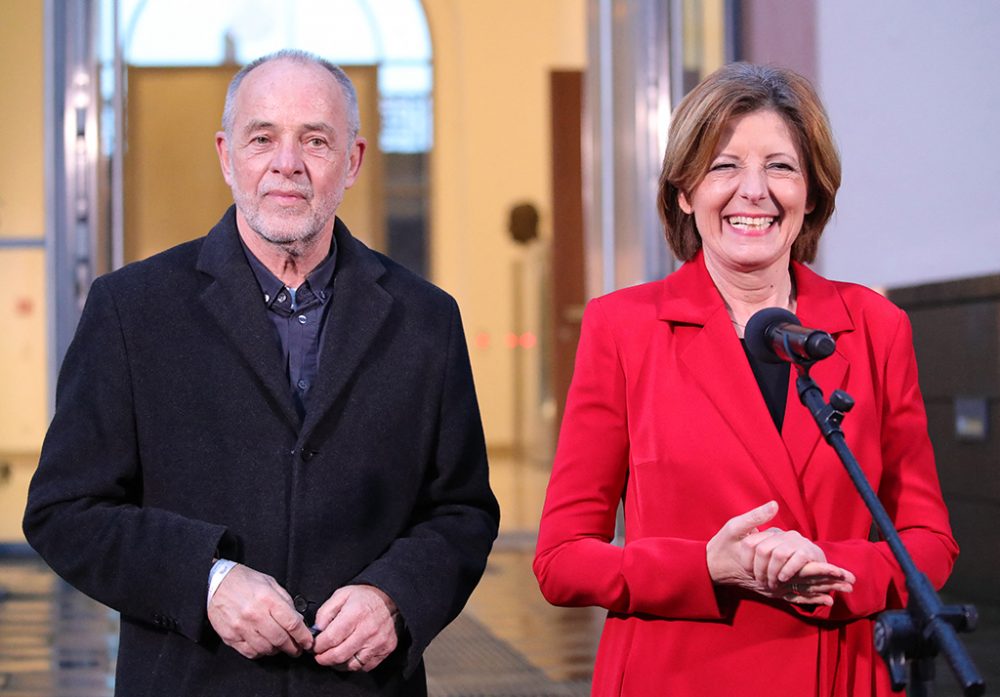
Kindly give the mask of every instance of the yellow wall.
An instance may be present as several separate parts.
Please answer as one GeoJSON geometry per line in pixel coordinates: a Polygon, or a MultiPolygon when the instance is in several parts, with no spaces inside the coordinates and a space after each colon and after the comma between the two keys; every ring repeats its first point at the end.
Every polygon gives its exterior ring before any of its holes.
{"type": "MultiPolygon", "coordinates": [[[[0,238],[43,238],[45,222],[44,198],[43,85],[44,64],[41,2],[4,3],[3,18],[0,22],[0,122],[6,134],[6,166],[0,169],[0,238]]],[[[3,397],[0,401],[0,453],[38,450],[47,421],[47,394],[45,372],[45,325],[46,309],[44,252],[40,249],[0,249],[0,323],[6,340],[0,342],[0,381],[3,397]]]]}
{"type": "Polygon", "coordinates": [[[0,11],[0,123],[6,135],[4,146],[6,167],[0,168],[0,237],[42,237],[44,232],[43,127],[43,78],[44,64],[42,27],[43,3],[39,2],[4,2],[0,11]]]}
{"type": "Polygon", "coordinates": [[[221,174],[214,144],[215,133],[219,130],[226,88],[237,68],[232,66],[208,67],[130,67],[128,71],[128,93],[125,134],[127,141],[124,163],[124,250],[126,262],[142,259],[175,245],[206,234],[232,202],[232,195],[221,174]]]}
{"type": "MultiPolygon", "coordinates": [[[[0,249],[0,358],[0,490],[0,542],[21,541],[20,520],[27,480],[32,472],[47,422],[45,253],[42,248],[0,249]]],[[[43,238],[45,223],[44,197],[43,90],[44,59],[42,26],[43,2],[4,2],[0,19],[0,121],[5,134],[5,167],[0,168],[0,238],[43,238]]]]}
{"type": "Polygon", "coordinates": [[[548,78],[552,69],[582,69],[586,61],[586,0],[423,0],[433,41],[435,137],[431,165],[431,268],[434,281],[456,296],[462,308],[488,440],[493,448],[513,447],[517,431],[524,432],[529,449],[545,438],[546,427],[539,406],[540,349],[522,350],[519,372],[524,390],[520,405],[515,403],[515,352],[504,345],[506,334],[514,329],[515,268],[522,269],[520,291],[527,302],[523,310],[529,328],[540,334],[541,284],[545,264],[544,241],[536,249],[524,250],[511,241],[507,228],[509,208],[523,201],[535,203],[541,214],[540,234],[549,237],[551,212],[548,78]],[[476,346],[479,335],[491,337],[488,349],[476,346]]]}

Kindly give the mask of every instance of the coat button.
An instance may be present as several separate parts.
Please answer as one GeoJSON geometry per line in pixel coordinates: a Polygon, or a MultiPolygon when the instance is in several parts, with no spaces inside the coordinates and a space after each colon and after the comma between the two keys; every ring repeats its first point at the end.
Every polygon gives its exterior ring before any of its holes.
{"type": "Polygon", "coordinates": [[[307,599],[300,595],[296,595],[293,600],[295,610],[301,614],[305,612],[308,608],[308,603],[307,599]]]}
{"type": "Polygon", "coordinates": [[[312,450],[306,449],[302,449],[300,456],[303,462],[309,462],[317,452],[312,450]]]}

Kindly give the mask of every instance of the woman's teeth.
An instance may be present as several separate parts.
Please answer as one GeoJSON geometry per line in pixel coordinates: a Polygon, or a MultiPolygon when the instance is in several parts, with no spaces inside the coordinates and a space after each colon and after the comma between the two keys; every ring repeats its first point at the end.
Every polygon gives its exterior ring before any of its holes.
{"type": "Polygon", "coordinates": [[[727,219],[731,225],[738,228],[750,230],[762,230],[768,227],[774,222],[775,218],[771,217],[757,217],[733,216],[727,219]]]}

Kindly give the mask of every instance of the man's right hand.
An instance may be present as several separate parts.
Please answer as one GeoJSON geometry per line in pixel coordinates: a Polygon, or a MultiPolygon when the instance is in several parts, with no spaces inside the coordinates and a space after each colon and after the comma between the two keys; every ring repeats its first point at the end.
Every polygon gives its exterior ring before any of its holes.
{"type": "Polygon", "coordinates": [[[225,577],[208,603],[208,618],[223,642],[244,656],[251,659],[283,653],[296,656],[313,648],[313,636],[294,606],[292,598],[273,578],[242,565],[236,565],[225,577]]]}

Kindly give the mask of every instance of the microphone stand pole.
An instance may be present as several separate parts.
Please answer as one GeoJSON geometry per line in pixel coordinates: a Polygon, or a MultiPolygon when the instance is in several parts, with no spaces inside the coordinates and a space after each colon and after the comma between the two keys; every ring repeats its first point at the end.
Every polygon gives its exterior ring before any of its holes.
{"type": "Polygon", "coordinates": [[[845,414],[854,406],[854,400],[845,392],[836,389],[831,395],[829,405],[824,399],[822,391],[809,375],[809,369],[814,361],[794,361],[798,376],[796,384],[800,400],[812,414],[824,438],[836,452],[873,517],[878,529],[904,572],[909,598],[906,610],[881,612],[875,624],[874,637],[876,648],[888,665],[893,691],[900,691],[907,685],[906,664],[910,662],[910,697],[932,697],[934,684],[934,658],[939,651],[943,652],[966,696],[973,697],[984,694],[985,684],[956,632],[971,632],[975,627],[977,612],[973,605],[945,606],[927,578],[916,566],[902,542],[891,520],[850,450],[840,426],[845,414]]]}

